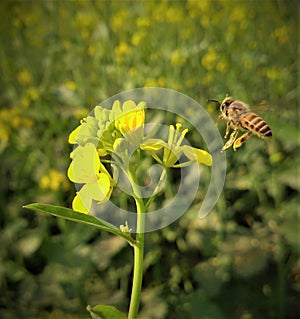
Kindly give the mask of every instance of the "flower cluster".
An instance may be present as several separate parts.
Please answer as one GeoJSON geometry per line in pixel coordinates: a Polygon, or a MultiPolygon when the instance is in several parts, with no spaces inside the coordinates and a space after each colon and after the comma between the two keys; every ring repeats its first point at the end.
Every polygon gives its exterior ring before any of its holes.
{"type": "Polygon", "coordinates": [[[168,168],[173,167],[184,167],[189,165],[195,161],[199,164],[204,164],[208,166],[212,166],[212,158],[209,153],[204,150],[198,149],[188,145],[181,145],[188,130],[188,129],[181,130],[181,124],[177,123],[176,130],[172,124],[169,129],[168,143],[160,139],[150,139],[145,143],[141,145],[141,149],[144,150],[149,151],[154,159],[159,163],[163,165],[168,168]],[[182,155],[184,155],[190,160],[178,163],[182,155]],[[163,150],[162,159],[158,155],[158,151],[163,150]]]}
{"type": "Polygon", "coordinates": [[[115,182],[100,159],[112,154],[115,148],[114,144],[120,139],[133,135],[143,127],[145,117],[144,110],[145,103],[141,102],[137,106],[134,101],[129,100],[124,102],[122,106],[119,101],[115,101],[111,110],[98,106],[95,107],[93,114],[81,120],[81,124],[69,135],[69,144],[76,144],[77,146],[70,156],[72,160],[68,170],[68,177],[72,182],[83,185],[74,198],[72,205],[74,210],[84,213],[89,213],[94,199],[99,204],[103,203],[109,199],[115,182]]]}
{"type": "MultiPolygon", "coordinates": [[[[99,204],[106,202],[110,198],[113,188],[116,185],[119,169],[129,177],[133,170],[131,166],[130,158],[133,153],[129,151],[130,149],[143,151],[150,153],[155,160],[166,168],[187,166],[195,162],[199,164],[212,165],[212,160],[211,156],[208,152],[185,145],[181,145],[188,130],[181,131],[181,124],[176,124],[176,129],[172,124],[169,129],[169,136],[167,142],[161,139],[153,138],[150,135],[144,136],[145,112],[145,102],[141,102],[137,104],[131,100],[127,100],[122,104],[117,99],[113,104],[111,110],[104,108],[100,106],[96,106],[92,114],[82,120],[80,125],[69,135],[69,144],[75,144],[76,147],[70,156],[72,160],[68,170],[68,176],[71,181],[80,185],[80,189],[77,193],[72,204],[74,210],[83,213],[89,213],[92,207],[93,201],[99,204]],[[109,164],[114,169],[114,179],[110,174],[104,163],[109,164]],[[180,158],[184,155],[188,160],[180,163],[180,158]]],[[[134,164],[135,168],[139,164],[137,159],[134,164]]]]}

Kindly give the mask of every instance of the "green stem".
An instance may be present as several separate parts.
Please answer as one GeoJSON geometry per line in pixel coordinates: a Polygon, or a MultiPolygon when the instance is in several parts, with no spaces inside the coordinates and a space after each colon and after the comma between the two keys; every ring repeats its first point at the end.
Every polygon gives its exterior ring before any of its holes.
{"type": "Polygon", "coordinates": [[[136,239],[136,243],[134,246],[134,259],[133,280],[131,297],[129,310],[128,317],[130,319],[135,319],[137,318],[140,302],[141,293],[142,285],[143,272],[144,250],[144,241],[145,219],[145,207],[142,198],[139,196],[140,194],[138,185],[135,183],[136,181],[131,174],[132,181],[133,181],[132,185],[134,192],[136,196],[135,199],[137,210],[137,222],[136,239]]]}
{"type": "Polygon", "coordinates": [[[157,192],[160,190],[162,182],[165,182],[164,179],[166,175],[167,170],[165,169],[167,168],[164,168],[157,185],[156,186],[153,192],[151,197],[148,200],[145,205],[146,210],[147,209],[154,199],[157,192]]]}

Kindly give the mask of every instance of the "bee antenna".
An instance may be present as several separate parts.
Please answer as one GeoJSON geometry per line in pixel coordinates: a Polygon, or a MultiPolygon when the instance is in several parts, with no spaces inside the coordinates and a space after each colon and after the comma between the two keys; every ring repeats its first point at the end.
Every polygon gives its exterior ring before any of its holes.
{"type": "Polygon", "coordinates": [[[209,99],[206,101],[210,102],[214,102],[220,104],[220,101],[213,99],[209,99]]]}

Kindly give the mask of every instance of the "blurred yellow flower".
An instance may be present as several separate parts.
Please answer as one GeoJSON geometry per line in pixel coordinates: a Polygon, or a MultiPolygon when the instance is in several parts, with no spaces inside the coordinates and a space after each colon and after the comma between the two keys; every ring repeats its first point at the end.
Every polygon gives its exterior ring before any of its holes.
{"type": "Polygon", "coordinates": [[[117,61],[120,62],[125,58],[123,57],[125,57],[130,54],[131,50],[130,46],[125,42],[121,42],[115,49],[115,53],[117,61]]]}
{"type": "Polygon", "coordinates": [[[217,71],[222,72],[220,73],[225,73],[228,69],[228,63],[223,59],[222,59],[217,63],[216,67],[217,71]]]}
{"type": "Polygon", "coordinates": [[[129,69],[129,75],[132,76],[136,76],[137,74],[138,73],[136,68],[132,67],[129,69]]]}
{"type": "Polygon", "coordinates": [[[205,69],[209,70],[213,70],[216,66],[217,62],[219,61],[219,57],[217,53],[214,48],[208,48],[208,49],[205,55],[203,57],[202,56],[201,63],[205,69]]]}
{"type": "Polygon", "coordinates": [[[248,20],[248,13],[245,8],[240,5],[236,5],[238,6],[233,7],[230,13],[229,18],[230,19],[234,22],[243,22],[247,20],[248,20]]]}
{"type": "Polygon", "coordinates": [[[21,121],[21,120],[20,116],[16,116],[12,118],[11,121],[11,126],[15,128],[16,128],[20,127],[21,121]]]}
{"type": "Polygon", "coordinates": [[[74,110],[74,117],[77,119],[82,119],[82,118],[87,116],[89,112],[90,111],[86,108],[82,107],[82,108],[74,110]]]}
{"type": "Polygon", "coordinates": [[[5,144],[8,142],[9,138],[10,129],[9,128],[7,125],[3,125],[1,122],[0,129],[0,142],[3,142],[5,144]]]}
{"type": "Polygon", "coordinates": [[[89,45],[88,49],[88,53],[90,56],[94,56],[96,51],[95,45],[91,45],[93,44],[89,45]]]}
{"type": "Polygon", "coordinates": [[[30,72],[26,69],[23,69],[18,72],[17,77],[18,82],[22,85],[28,85],[32,83],[32,76],[30,72]]]}
{"type": "Polygon", "coordinates": [[[149,18],[144,16],[145,17],[138,17],[136,20],[136,26],[139,28],[147,27],[151,26],[151,22],[149,18]]]}
{"type": "Polygon", "coordinates": [[[125,24],[126,24],[128,19],[129,13],[127,9],[122,8],[114,14],[112,16],[110,21],[110,25],[113,31],[117,33],[123,29],[125,24]]]}
{"type": "Polygon", "coordinates": [[[142,42],[145,37],[146,39],[146,33],[143,31],[138,31],[136,32],[132,35],[131,42],[134,46],[138,46],[142,42]]]}
{"type": "Polygon", "coordinates": [[[271,154],[269,158],[271,164],[277,164],[283,161],[284,157],[285,156],[281,153],[283,152],[278,152],[271,154]]]}
{"type": "Polygon", "coordinates": [[[179,24],[183,22],[185,18],[184,13],[181,7],[177,6],[174,4],[169,6],[165,14],[166,18],[167,21],[171,23],[175,23],[179,24]]]}
{"type": "Polygon", "coordinates": [[[207,14],[210,9],[210,0],[204,0],[198,1],[192,0],[188,0],[187,3],[187,7],[189,11],[189,16],[196,18],[196,17],[201,18],[207,14]]]}
{"type": "Polygon", "coordinates": [[[78,11],[74,18],[73,23],[74,26],[79,29],[86,29],[96,24],[97,22],[97,16],[92,12],[94,11],[78,11]]]}
{"type": "Polygon", "coordinates": [[[281,70],[275,67],[270,67],[272,68],[263,68],[260,70],[260,74],[265,77],[271,80],[277,80],[281,78],[281,70]]]}
{"type": "Polygon", "coordinates": [[[77,86],[75,82],[70,80],[68,81],[66,81],[65,84],[66,87],[71,90],[74,91],[77,89],[77,86]]]}
{"type": "Polygon", "coordinates": [[[266,77],[270,79],[271,80],[275,80],[280,79],[281,75],[281,73],[279,69],[275,67],[270,68],[266,69],[266,77]]]}
{"type": "Polygon", "coordinates": [[[86,40],[90,38],[90,31],[86,28],[82,30],[81,31],[81,35],[84,40],[86,40]]]}
{"type": "Polygon", "coordinates": [[[30,104],[30,100],[26,94],[22,96],[21,96],[20,100],[20,104],[24,109],[28,108],[30,104]]]}
{"type": "Polygon", "coordinates": [[[37,88],[32,86],[28,88],[27,93],[28,97],[33,101],[37,100],[38,96],[39,96],[39,92],[37,88]]]}
{"type": "Polygon", "coordinates": [[[147,87],[165,87],[166,85],[166,79],[163,77],[159,77],[158,79],[150,78],[146,79],[144,86],[147,87]]]}
{"type": "Polygon", "coordinates": [[[183,55],[177,48],[175,51],[174,50],[171,56],[171,64],[175,66],[184,66],[186,63],[186,57],[184,56],[183,55]]]}
{"type": "Polygon", "coordinates": [[[40,180],[39,184],[40,188],[45,189],[54,190],[52,191],[61,190],[67,190],[69,186],[69,184],[65,175],[57,170],[51,169],[48,173],[48,174],[43,176],[40,180]]]}
{"type": "Polygon", "coordinates": [[[273,38],[277,40],[282,44],[286,43],[288,40],[289,39],[288,30],[286,26],[282,26],[278,28],[277,28],[273,31],[271,35],[273,38]]]}
{"type": "MultiPolygon", "coordinates": [[[[25,128],[29,128],[33,126],[34,122],[31,118],[23,116],[22,113],[22,109],[20,108],[15,107],[13,108],[0,110],[0,141],[6,145],[9,140],[10,136],[14,133],[14,135],[19,133],[20,129],[25,128]]],[[[3,147],[3,145],[0,146],[3,147]]]]}

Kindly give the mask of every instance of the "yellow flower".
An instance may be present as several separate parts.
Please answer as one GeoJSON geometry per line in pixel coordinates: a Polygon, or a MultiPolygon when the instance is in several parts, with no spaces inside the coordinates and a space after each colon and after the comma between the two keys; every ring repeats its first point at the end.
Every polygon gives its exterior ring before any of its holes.
{"type": "Polygon", "coordinates": [[[197,17],[202,19],[204,17],[202,16],[208,15],[209,10],[211,10],[210,3],[210,1],[208,0],[194,1],[196,0],[188,0],[187,3],[187,7],[189,11],[189,15],[194,18],[197,17]]]}
{"type": "Polygon", "coordinates": [[[278,28],[277,28],[272,32],[271,36],[277,40],[279,41],[279,43],[283,44],[287,42],[289,38],[289,34],[288,30],[286,26],[282,26],[278,28]]]}
{"type": "Polygon", "coordinates": [[[175,66],[184,66],[186,63],[186,57],[181,54],[177,48],[172,54],[171,57],[171,64],[175,66]]]}
{"type": "Polygon", "coordinates": [[[235,23],[242,23],[242,24],[246,21],[248,21],[247,16],[250,13],[246,11],[246,9],[240,6],[237,6],[233,8],[232,9],[229,16],[230,20],[235,23]]]}
{"type": "Polygon", "coordinates": [[[89,56],[94,56],[96,51],[95,45],[91,44],[90,44],[88,48],[88,52],[89,56]]]}
{"type": "Polygon", "coordinates": [[[116,31],[116,33],[122,30],[128,21],[129,15],[129,11],[126,9],[123,8],[119,10],[119,11],[112,15],[111,19],[110,20],[110,26],[115,33],[116,31]]]}
{"type": "Polygon", "coordinates": [[[124,56],[129,54],[130,52],[130,48],[126,42],[121,42],[118,46],[117,48],[116,46],[115,52],[117,56],[124,56]]]}
{"type": "Polygon", "coordinates": [[[137,106],[134,101],[130,100],[129,100],[123,103],[123,113],[120,117],[116,119],[116,123],[115,124],[116,126],[122,134],[126,134],[128,132],[132,130],[134,130],[140,127],[144,124],[145,118],[144,102],[140,102],[137,106]]]}
{"type": "Polygon", "coordinates": [[[125,137],[129,140],[131,144],[138,146],[142,140],[144,135],[145,109],[144,111],[145,106],[145,102],[140,102],[137,106],[133,100],[128,100],[123,103],[121,113],[115,117],[115,126],[118,131],[125,137]]]}
{"type": "Polygon", "coordinates": [[[174,4],[170,6],[169,6],[166,12],[165,11],[166,21],[172,23],[180,24],[184,22],[185,18],[184,12],[183,12],[182,8],[174,4]]]}
{"type": "Polygon", "coordinates": [[[195,148],[188,145],[181,145],[188,130],[188,129],[181,130],[181,124],[177,122],[176,128],[170,124],[168,141],[167,143],[160,139],[149,139],[141,145],[141,149],[144,150],[149,151],[153,158],[159,163],[163,165],[167,168],[174,167],[185,167],[190,165],[194,162],[197,162],[197,164],[203,164],[208,166],[212,166],[212,157],[207,151],[200,149],[195,148]],[[178,163],[182,155],[184,155],[190,160],[188,161],[178,163]],[[158,156],[158,152],[163,150],[162,158],[158,156]]]}
{"type": "Polygon", "coordinates": [[[143,39],[146,38],[145,32],[141,32],[139,31],[137,32],[136,32],[132,35],[131,42],[134,46],[136,46],[140,45],[143,39]]]}
{"type": "Polygon", "coordinates": [[[65,82],[65,86],[69,89],[73,91],[75,91],[77,89],[77,85],[76,84],[74,81],[68,80],[70,81],[65,82]]]}
{"type": "Polygon", "coordinates": [[[66,190],[67,189],[69,185],[66,179],[65,174],[63,174],[60,172],[53,169],[51,169],[47,175],[42,176],[41,181],[40,179],[39,186],[43,189],[49,189],[54,191],[62,189],[62,190],[66,190]]]}
{"type": "Polygon", "coordinates": [[[22,69],[17,75],[17,79],[20,84],[23,85],[28,85],[32,83],[32,76],[30,72],[26,69],[22,69]]]}
{"type": "Polygon", "coordinates": [[[75,109],[74,112],[74,116],[76,119],[80,119],[87,116],[89,112],[90,111],[86,108],[82,107],[83,108],[75,109]]]}
{"type": "Polygon", "coordinates": [[[265,68],[264,73],[265,76],[271,80],[277,80],[281,78],[281,73],[279,69],[275,67],[270,67],[272,68],[265,68]]]}
{"type": "Polygon", "coordinates": [[[92,207],[93,201],[97,201],[98,204],[106,202],[110,198],[112,191],[113,181],[103,164],[101,163],[95,146],[91,143],[87,143],[84,147],[79,146],[71,153],[72,161],[68,170],[68,177],[73,183],[84,184],[77,193],[73,201],[72,206],[74,210],[83,213],[88,214],[92,207]]]}
{"type": "Polygon", "coordinates": [[[7,125],[3,125],[3,123],[0,127],[0,146],[2,149],[2,142],[5,146],[8,141],[9,139],[10,134],[9,136],[10,131],[9,127],[7,125]]]}
{"type": "Polygon", "coordinates": [[[136,68],[132,67],[131,67],[128,72],[129,72],[129,75],[132,76],[136,76],[138,73],[136,68]]]}
{"type": "Polygon", "coordinates": [[[37,100],[37,99],[39,96],[39,92],[37,88],[33,87],[29,87],[27,91],[28,98],[29,98],[33,101],[37,100]]]}
{"type": "Polygon", "coordinates": [[[125,42],[121,42],[115,49],[115,55],[118,62],[124,61],[123,60],[124,58],[130,54],[131,50],[130,46],[125,42]]]}
{"type": "Polygon", "coordinates": [[[138,28],[143,28],[151,26],[151,20],[147,17],[143,16],[145,17],[137,17],[136,22],[137,29],[138,28]]]}
{"type": "Polygon", "coordinates": [[[220,73],[225,73],[228,69],[228,63],[223,59],[222,59],[217,63],[216,67],[217,71],[222,72],[220,73]]]}
{"type": "Polygon", "coordinates": [[[211,70],[215,68],[216,64],[219,59],[217,52],[213,48],[209,48],[207,51],[207,53],[202,57],[201,62],[202,66],[208,70],[211,70]]]}
{"type": "Polygon", "coordinates": [[[144,124],[145,114],[144,115],[144,110],[138,109],[140,110],[130,112],[125,114],[124,115],[120,120],[120,125],[119,125],[121,132],[122,130],[126,132],[127,132],[137,128],[144,124]]]}
{"type": "Polygon", "coordinates": [[[150,78],[146,79],[144,86],[147,87],[165,87],[166,85],[166,81],[164,77],[160,77],[156,79],[154,78],[150,78]]]}

